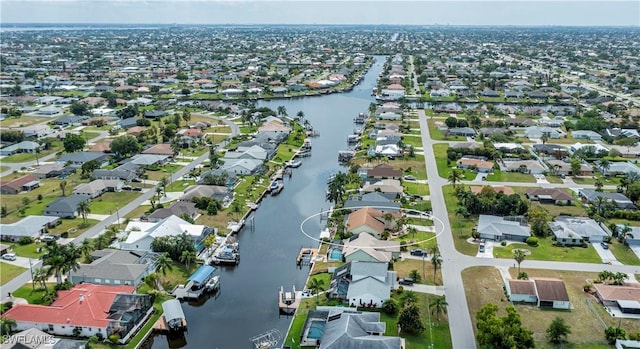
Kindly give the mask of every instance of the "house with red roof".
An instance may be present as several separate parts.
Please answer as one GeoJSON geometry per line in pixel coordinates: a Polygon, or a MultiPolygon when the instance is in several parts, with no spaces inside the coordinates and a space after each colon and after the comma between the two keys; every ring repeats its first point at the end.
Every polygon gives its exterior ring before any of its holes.
{"type": "Polygon", "coordinates": [[[17,304],[2,314],[2,318],[11,318],[16,322],[15,329],[19,331],[35,328],[53,335],[86,337],[97,336],[106,339],[115,334],[119,336],[120,343],[124,343],[140,328],[153,312],[153,302],[151,296],[147,295],[135,294],[136,287],[128,285],[115,285],[111,286],[85,283],[76,285],[72,289],[58,291],[56,300],[49,306],[29,304],[17,304]]]}
{"type": "Polygon", "coordinates": [[[38,178],[32,175],[26,175],[9,182],[0,183],[0,193],[5,194],[17,194],[23,191],[30,191],[40,186],[40,183],[38,178]]]}

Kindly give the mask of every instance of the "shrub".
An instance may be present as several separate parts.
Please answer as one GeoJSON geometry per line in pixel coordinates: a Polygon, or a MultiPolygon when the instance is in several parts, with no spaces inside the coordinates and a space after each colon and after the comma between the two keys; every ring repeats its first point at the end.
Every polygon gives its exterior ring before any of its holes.
{"type": "Polygon", "coordinates": [[[118,344],[118,343],[120,339],[120,335],[116,333],[116,334],[109,335],[108,339],[109,339],[110,342],[114,344],[118,344]]]}
{"type": "Polygon", "coordinates": [[[398,309],[398,306],[395,300],[391,299],[387,299],[389,300],[385,300],[382,306],[382,311],[389,315],[395,315],[398,309]]]}
{"type": "Polygon", "coordinates": [[[528,274],[525,272],[520,272],[518,275],[517,279],[522,280],[528,280],[528,274]]]}
{"type": "Polygon", "coordinates": [[[27,245],[33,243],[33,239],[30,237],[28,237],[24,236],[26,237],[22,237],[18,240],[18,244],[21,245],[27,245]]]}
{"type": "Polygon", "coordinates": [[[69,233],[70,232],[67,231],[63,232],[60,234],[61,238],[67,238],[69,237],[69,233]]]}
{"type": "Polygon", "coordinates": [[[529,237],[528,239],[527,237],[526,243],[530,246],[538,246],[539,239],[536,237],[529,237]]]}
{"type": "Polygon", "coordinates": [[[502,241],[501,244],[501,246],[506,246],[507,244],[507,242],[506,241],[502,241]]]}
{"type": "Polygon", "coordinates": [[[55,291],[64,290],[70,290],[73,285],[72,284],[69,280],[67,280],[62,283],[58,284],[55,285],[54,288],[55,291]]]}

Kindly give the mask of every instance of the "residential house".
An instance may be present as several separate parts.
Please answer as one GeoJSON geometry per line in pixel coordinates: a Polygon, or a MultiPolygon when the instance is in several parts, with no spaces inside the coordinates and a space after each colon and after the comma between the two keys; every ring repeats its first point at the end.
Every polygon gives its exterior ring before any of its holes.
{"type": "Polygon", "coordinates": [[[142,150],[142,154],[148,154],[167,155],[173,157],[175,154],[174,150],[172,149],[171,144],[163,143],[161,144],[156,144],[143,151],[142,150]]]}
{"type": "Polygon", "coordinates": [[[515,302],[536,303],[537,306],[542,308],[565,309],[571,309],[571,303],[564,283],[561,279],[543,278],[533,278],[528,280],[518,280],[510,279],[505,285],[506,291],[510,301],[515,302]]]}
{"type": "Polygon", "coordinates": [[[357,209],[365,207],[372,207],[384,213],[387,212],[395,213],[400,211],[401,204],[393,201],[395,194],[384,194],[376,191],[361,195],[358,194],[349,196],[348,200],[346,200],[343,206],[346,209],[357,209]]]}
{"type": "Polygon", "coordinates": [[[335,269],[330,283],[329,292],[330,295],[347,301],[350,306],[368,306],[376,308],[381,307],[384,301],[390,298],[391,290],[395,288],[397,276],[396,271],[388,271],[388,263],[380,262],[349,262],[335,269]]]}
{"type": "Polygon", "coordinates": [[[64,164],[70,163],[72,167],[80,168],[84,163],[91,161],[95,161],[99,163],[101,167],[106,166],[111,155],[109,154],[94,152],[83,151],[74,153],[66,154],[55,160],[59,163],[64,164]]]}
{"type": "Polygon", "coordinates": [[[369,234],[358,234],[343,242],[342,253],[345,262],[352,262],[356,261],[361,262],[390,262],[400,257],[400,243],[397,241],[386,241],[380,240],[369,234]]]}
{"type": "Polygon", "coordinates": [[[0,156],[8,156],[19,153],[35,153],[42,147],[39,143],[31,141],[22,141],[22,142],[5,147],[0,149],[0,156]]]}
{"type": "Polygon", "coordinates": [[[364,207],[349,214],[346,226],[346,231],[356,235],[365,232],[377,238],[381,238],[385,228],[385,223],[383,218],[384,214],[380,211],[369,207],[364,207]]]}
{"type": "Polygon", "coordinates": [[[224,165],[220,166],[220,170],[231,174],[238,175],[249,175],[257,173],[259,169],[261,169],[263,165],[263,161],[254,159],[226,159],[224,165]]]}
{"type": "Polygon", "coordinates": [[[593,174],[593,169],[587,162],[582,162],[580,166],[580,172],[576,174],[572,173],[571,167],[570,163],[563,160],[548,160],[547,163],[550,170],[553,174],[555,172],[556,175],[567,175],[592,176],[593,174]]]}
{"type": "Polygon", "coordinates": [[[34,170],[32,173],[32,175],[39,179],[44,179],[48,178],[57,177],[66,172],[63,164],[57,163],[48,164],[42,165],[34,170]]]}
{"type": "Polygon", "coordinates": [[[361,192],[368,193],[378,191],[385,194],[391,194],[396,196],[394,197],[400,197],[403,193],[403,188],[399,180],[391,179],[384,179],[371,183],[367,183],[362,187],[361,192]]]}
{"type": "Polygon", "coordinates": [[[80,268],[71,271],[69,280],[74,284],[85,283],[108,285],[129,285],[138,286],[143,282],[145,277],[156,271],[156,264],[157,254],[150,252],[127,251],[111,249],[96,250],[91,256],[93,261],[89,264],[80,264],[80,268]]]}
{"type": "Polygon", "coordinates": [[[388,111],[389,112],[376,113],[375,117],[376,117],[377,120],[401,120],[402,118],[402,114],[388,111]]]}
{"type": "Polygon", "coordinates": [[[568,205],[573,205],[573,197],[565,191],[561,189],[555,188],[536,188],[527,190],[525,194],[529,200],[533,201],[537,201],[543,204],[552,204],[565,206],[568,205]]]}
{"type": "Polygon", "coordinates": [[[594,283],[593,286],[597,297],[602,304],[606,307],[618,308],[624,314],[640,314],[640,285],[635,283],[627,283],[624,285],[610,285],[598,283],[594,283]]]}
{"type": "Polygon", "coordinates": [[[210,197],[220,201],[233,195],[233,191],[226,186],[204,185],[195,185],[189,187],[185,190],[183,195],[178,199],[181,201],[191,201],[197,197],[210,197]]]}
{"type": "Polygon", "coordinates": [[[559,129],[546,126],[530,126],[525,128],[524,137],[531,139],[541,139],[544,135],[549,139],[557,139],[562,138],[567,135],[559,129]]]}
{"type": "Polygon", "coordinates": [[[56,216],[62,218],[75,218],[79,216],[78,207],[81,201],[82,202],[90,200],[87,197],[78,195],[70,195],[72,196],[61,197],[50,203],[46,206],[44,211],[44,215],[49,216],[56,216]]]}
{"type": "Polygon", "coordinates": [[[501,193],[508,196],[514,194],[514,190],[510,187],[509,186],[497,185],[486,185],[482,186],[470,186],[469,188],[473,194],[477,195],[486,190],[490,189],[494,191],[496,193],[501,193]]]}
{"type": "Polygon", "coordinates": [[[179,143],[185,146],[191,147],[198,144],[202,143],[205,135],[203,132],[198,129],[189,128],[189,129],[179,131],[179,143]]]}
{"type": "Polygon", "coordinates": [[[640,167],[639,167],[632,163],[627,161],[628,162],[610,162],[609,167],[606,172],[610,175],[620,175],[631,174],[636,173],[634,174],[640,175],[640,167]]]}
{"type": "Polygon", "coordinates": [[[523,242],[530,237],[530,229],[524,217],[504,217],[489,215],[480,215],[477,227],[477,231],[480,235],[480,238],[489,240],[500,241],[504,240],[519,241],[523,242]]]}
{"type": "Polygon", "coordinates": [[[562,216],[557,216],[553,221],[548,223],[552,233],[559,244],[569,246],[581,246],[585,243],[600,243],[612,235],[608,228],[598,223],[592,219],[582,217],[562,216]]]}
{"type": "Polygon", "coordinates": [[[47,229],[55,226],[60,222],[58,217],[40,216],[28,216],[17,222],[6,224],[0,224],[0,238],[4,241],[17,241],[24,237],[35,239],[39,238],[45,233],[47,229]]]}
{"type": "Polygon", "coordinates": [[[623,194],[621,193],[600,192],[595,190],[589,189],[582,189],[578,191],[578,195],[583,199],[583,201],[592,205],[596,205],[600,204],[598,200],[603,200],[598,197],[603,197],[605,203],[613,203],[617,208],[622,209],[629,209],[633,210],[637,208],[632,201],[623,194]]]}
{"type": "Polygon", "coordinates": [[[600,141],[602,140],[602,136],[598,133],[593,131],[587,130],[575,130],[571,132],[572,137],[576,139],[586,139],[594,141],[600,141]]]}
{"type": "Polygon", "coordinates": [[[276,133],[281,133],[287,135],[293,130],[289,127],[284,125],[281,119],[274,118],[272,119],[268,119],[258,128],[258,132],[261,133],[271,134],[276,133]]]}
{"type": "Polygon", "coordinates": [[[543,174],[548,170],[546,166],[541,162],[537,160],[522,160],[514,158],[504,158],[498,161],[501,171],[506,172],[517,172],[535,174],[543,174]]]}
{"type": "Polygon", "coordinates": [[[545,144],[534,144],[533,147],[534,151],[538,154],[539,157],[548,157],[552,156],[558,158],[558,159],[566,156],[569,150],[564,146],[556,144],[551,144],[547,143],[545,144]]]}
{"type": "Polygon", "coordinates": [[[90,199],[96,198],[100,196],[106,192],[117,192],[121,191],[124,184],[121,180],[109,180],[97,179],[89,183],[81,184],[76,187],[73,192],[74,195],[78,195],[86,197],[90,199]]]}
{"type": "Polygon", "coordinates": [[[490,173],[494,166],[493,162],[486,161],[486,158],[465,156],[457,161],[457,166],[458,168],[474,170],[481,173],[490,173]]]}
{"type": "Polygon", "coordinates": [[[394,169],[392,166],[385,164],[380,164],[372,168],[367,170],[367,177],[378,179],[401,179],[402,175],[402,171],[394,169]]]}
{"type": "Polygon", "coordinates": [[[197,210],[194,203],[187,201],[176,201],[167,207],[162,208],[155,210],[151,215],[147,216],[147,220],[152,222],[156,222],[173,215],[180,217],[184,219],[185,216],[194,219],[197,215],[197,210]]]}
{"type": "Polygon", "coordinates": [[[397,157],[400,155],[401,151],[400,147],[396,144],[379,144],[375,146],[374,150],[374,154],[378,154],[384,157],[386,157],[392,159],[397,157]]]}
{"type": "Polygon", "coordinates": [[[156,238],[166,236],[178,236],[185,233],[192,239],[197,252],[200,252],[204,247],[203,241],[206,236],[214,232],[213,228],[202,225],[198,225],[192,224],[174,215],[173,215],[156,222],[130,222],[125,229],[128,235],[125,241],[120,242],[120,249],[136,251],[151,251],[151,242],[156,238]]]}
{"type": "Polygon", "coordinates": [[[137,178],[137,174],[134,172],[126,170],[111,169],[109,170],[101,169],[97,169],[92,172],[91,178],[95,180],[99,179],[106,180],[120,180],[128,182],[136,178],[137,178]]]}
{"type": "Polygon", "coordinates": [[[239,159],[245,159],[265,161],[268,155],[267,151],[259,146],[255,145],[243,151],[228,151],[224,154],[223,161],[227,162],[231,160],[231,161],[239,159]]]}
{"type": "Polygon", "coordinates": [[[111,151],[111,147],[110,149],[112,139],[104,139],[104,140],[89,146],[89,148],[87,151],[91,152],[104,153],[110,153],[111,151]]]}
{"type": "Polygon", "coordinates": [[[33,137],[37,139],[45,137],[54,133],[55,131],[49,126],[45,124],[37,124],[35,125],[27,126],[19,128],[18,130],[23,132],[25,138],[33,137]]]}
{"type": "Polygon", "coordinates": [[[625,228],[629,228],[630,230],[629,231],[625,233],[624,241],[627,245],[635,247],[640,245],[640,226],[627,226],[620,224],[616,225],[618,233],[622,235],[625,228]]]}
{"type": "Polygon", "coordinates": [[[470,137],[474,138],[477,135],[475,129],[468,127],[462,127],[458,128],[450,128],[447,132],[449,135],[456,136],[470,137]]]}
{"type": "Polygon", "coordinates": [[[0,181],[0,193],[5,194],[17,194],[23,191],[30,191],[39,187],[40,183],[38,178],[32,175],[26,175],[11,181],[2,183],[0,181]]]}
{"type": "Polygon", "coordinates": [[[583,148],[588,148],[584,150],[591,150],[595,154],[601,153],[605,153],[608,154],[609,150],[609,149],[599,143],[593,144],[583,144],[579,142],[576,143],[570,146],[570,151],[573,152],[583,148]]]}
{"type": "Polygon", "coordinates": [[[166,155],[152,154],[136,154],[127,162],[138,166],[143,168],[147,167],[156,166],[161,166],[165,164],[170,160],[170,156],[166,155]]]}
{"type": "Polygon", "coordinates": [[[614,128],[610,128],[605,131],[607,136],[615,138],[622,137],[633,138],[637,140],[638,141],[640,141],[640,133],[635,129],[626,129],[614,128]]]}
{"type": "Polygon", "coordinates": [[[135,294],[136,286],[110,286],[85,283],[73,286],[70,290],[58,290],[56,300],[49,306],[21,303],[17,304],[2,314],[2,318],[11,318],[16,322],[15,329],[20,331],[32,328],[38,329],[54,335],[88,337],[100,334],[105,338],[118,333],[120,343],[125,343],[140,327],[153,312],[153,302],[151,296],[147,295],[135,294]]]}
{"type": "Polygon", "coordinates": [[[363,312],[352,308],[319,306],[314,310],[310,310],[302,330],[301,346],[311,346],[323,349],[361,348],[374,349],[405,349],[405,342],[403,338],[393,336],[385,336],[386,323],[380,320],[380,312],[363,312]]]}

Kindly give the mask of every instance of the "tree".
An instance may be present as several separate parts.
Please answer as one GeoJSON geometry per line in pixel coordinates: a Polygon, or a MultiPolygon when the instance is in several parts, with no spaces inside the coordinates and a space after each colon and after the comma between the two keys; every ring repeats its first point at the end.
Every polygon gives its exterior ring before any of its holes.
{"type": "Polygon", "coordinates": [[[464,179],[464,174],[462,170],[455,168],[453,169],[452,169],[448,177],[447,178],[448,182],[449,182],[455,187],[458,182],[464,179]]]}
{"type": "Polygon", "coordinates": [[[544,207],[536,205],[531,207],[527,213],[528,221],[531,227],[531,233],[535,236],[544,237],[548,235],[549,231],[548,223],[550,220],[550,215],[544,207]]]}
{"type": "Polygon", "coordinates": [[[599,179],[597,179],[594,184],[595,188],[595,191],[600,192],[604,191],[603,190],[604,183],[599,179]]]}
{"type": "Polygon", "coordinates": [[[324,280],[320,279],[318,279],[314,277],[310,281],[309,288],[316,294],[316,298],[318,297],[319,293],[319,291],[324,290],[324,280]]]}
{"type": "Polygon", "coordinates": [[[581,172],[582,163],[580,159],[577,157],[572,157],[570,161],[570,166],[572,175],[575,176],[579,175],[581,172]]]}
{"type": "Polygon", "coordinates": [[[185,109],[182,114],[182,118],[188,125],[188,123],[191,119],[191,114],[189,110],[187,109],[185,109]]]}
{"type": "Polygon", "coordinates": [[[524,250],[520,249],[516,249],[512,252],[514,252],[514,260],[517,262],[518,266],[518,275],[520,275],[520,269],[521,263],[525,260],[526,256],[524,250]]]}
{"type": "Polygon", "coordinates": [[[137,106],[128,106],[116,112],[116,116],[120,118],[121,119],[125,119],[135,117],[139,114],[139,111],[137,106]]]}
{"type": "Polygon", "coordinates": [[[91,210],[90,207],[90,203],[88,200],[84,200],[84,201],[79,202],[77,207],[78,211],[81,215],[83,219],[83,223],[87,224],[86,223],[87,215],[89,214],[91,210]]]}
{"type": "Polygon", "coordinates": [[[160,192],[164,193],[165,198],[166,196],[166,188],[169,183],[167,177],[163,177],[159,180],[158,185],[158,187],[161,188],[162,191],[160,192]]]}
{"type": "Polygon", "coordinates": [[[13,328],[17,325],[15,320],[11,318],[7,317],[4,317],[0,319],[0,335],[5,336],[6,336],[10,335],[13,330],[13,328]]]}
{"type": "Polygon", "coordinates": [[[100,168],[100,164],[95,160],[90,160],[90,161],[83,163],[81,167],[81,176],[84,178],[89,178],[93,172],[95,170],[100,168]]]}
{"type": "Polygon", "coordinates": [[[446,302],[446,298],[443,294],[442,296],[436,296],[436,297],[432,299],[429,306],[432,314],[436,317],[436,326],[438,326],[439,319],[441,314],[447,315],[447,309],[448,303],[446,302]]]}
{"type": "Polygon", "coordinates": [[[62,192],[62,195],[64,198],[65,194],[65,190],[67,185],[67,181],[65,180],[64,180],[59,183],[59,186],[62,192]]]}
{"type": "Polygon", "coordinates": [[[65,152],[70,153],[83,150],[86,144],[86,141],[82,135],[78,134],[66,134],[63,143],[63,145],[65,152]]]}
{"type": "Polygon", "coordinates": [[[599,165],[601,172],[604,176],[608,176],[609,173],[608,172],[609,169],[611,164],[610,161],[606,160],[601,160],[599,164],[599,165]]]}
{"type": "Polygon", "coordinates": [[[110,145],[111,151],[119,158],[124,158],[136,154],[140,151],[140,146],[136,138],[129,135],[118,137],[113,140],[110,145]]]}
{"type": "Polygon", "coordinates": [[[567,336],[571,333],[571,329],[569,325],[565,324],[564,320],[562,318],[556,317],[549,326],[546,331],[547,335],[547,339],[552,343],[557,344],[563,343],[566,339],[567,336]]]}
{"type": "Polygon", "coordinates": [[[521,321],[520,317],[515,308],[511,305],[506,307],[507,315],[503,317],[497,317],[498,308],[495,304],[487,303],[480,309],[476,315],[477,322],[476,326],[477,330],[476,338],[479,346],[484,348],[505,349],[511,349],[516,348],[521,349],[530,348],[534,348],[535,345],[531,331],[523,327],[521,321]]]}
{"type": "Polygon", "coordinates": [[[617,339],[626,339],[626,332],[623,328],[619,327],[617,327],[609,326],[609,327],[605,329],[604,334],[605,332],[605,337],[609,344],[614,345],[617,339]]]}
{"type": "Polygon", "coordinates": [[[89,110],[87,103],[75,102],[73,103],[72,103],[70,107],[70,111],[75,115],[87,115],[89,110]]]}
{"type": "Polygon", "coordinates": [[[421,277],[420,273],[416,270],[415,269],[410,271],[409,276],[411,278],[416,282],[420,282],[421,278],[421,277]]]}
{"type": "Polygon", "coordinates": [[[390,298],[386,300],[383,303],[381,308],[383,312],[389,315],[395,315],[398,309],[398,305],[397,303],[394,299],[390,298]]]}
{"type": "Polygon", "coordinates": [[[168,253],[164,252],[164,253],[160,254],[157,259],[156,262],[156,270],[160,272],[164,275],[166,275],[166,271],[168,270],[172,270],[173,266],[172,264],[173,262],[168,253]]]}
{"type": "Polygon", "coordinates": [[[287,114],[287,112],[286,107],[281,105],[277,107],[277,115],[282,116],[286,116],[287,114]]]}
{"type": "Polygon", "coordinates": [[[49,273],[48,268],[44,267],[40,267],[33,270],[33,275],[32,286],[35,290],[35,284],[39,284],[41,289],[46,289],[46,282],[48,278],[49,273]]]}
{"type": "Polygon", "coordinates": [[[335,206],[342,202],[344,194],[346,193],[345,187],[347,180],[347,176],[344,172],[340,172],[336,174],[334,179],[330,182],[326,198],[329,201],[334,202],[335,206]]]}
{"type": "Polygon", "coordinates": [[[440,254],[439,249],[435,245],[432,249],[432,256],[431,261],[434,268],[434,285],[436,282],[437,271],[441,266],[443,261],[440,254]]]}
{"type": "Polygon", "coordinates": [[[425,327],[421,320],[420,313],[418,306],[414,303],[410,303],[410,304],[404,307],[399,316],[398,321],[398,325],[403,332],[410,333],[418,334],[425,330],[425,327]]]}
{"type": "Polygon", "coordinates": [[[209,151],[210,168],[212,169],[217,168],[217,166],[219,162],[219,155],[215,152],[215,148],[212,146],[209,151]]]}
{"type": "Polygon", "coordinates": [[[180,259],[180,261],[184,263],[187,270],[189,269],[189,265],[196,260],[196,255],[194,251],[193,251],[186,250],[182,252],[180,259]]]}

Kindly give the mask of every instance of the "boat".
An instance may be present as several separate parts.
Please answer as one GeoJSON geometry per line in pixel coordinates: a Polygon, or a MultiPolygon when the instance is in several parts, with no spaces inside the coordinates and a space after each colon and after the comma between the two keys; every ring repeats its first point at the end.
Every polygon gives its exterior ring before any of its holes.
{"type": "Polygon", "coordinates": [[[211,292],[219,290],[220,286],[220,277],[219,275],[215,275],[206,283],[205,287],[206,291],[211,292]]]}
{"type": "Polygon", "coordinates": [[[328,176],[327,180],[327,184],[329,184],[333,182],[333,179],[334,181],[337,175],[335,174],[330,174],[332,175],[328,176]]]}
{"type": "Polygon", "coordinates": [[[276,180],[270,183],[269,190],[271,194],[272,195],[276,195],[280,193],[284,187],[284,185],[282,181],[276,180]]]}
{"type": "Polygon", "coordinates": [[[300,304],[301,296],[301,292],[296,291],[294,285],[291,291],[285,291],[282,286],[279,292],[279,309],[281,314],[291,315],[295,314],[297,309],[300,304]]]}
{"type": "Polygon", "coordinates": [[[301,166],[302,162],[301,160],[292,160],[286,163],[287,167],[296,168],[301,166]]]}

